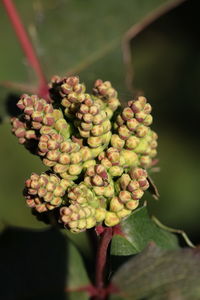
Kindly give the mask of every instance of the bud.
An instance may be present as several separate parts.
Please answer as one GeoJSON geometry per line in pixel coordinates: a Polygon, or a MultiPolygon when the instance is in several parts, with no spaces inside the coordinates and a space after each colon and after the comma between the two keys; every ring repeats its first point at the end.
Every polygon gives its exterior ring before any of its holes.
{"type": "Polygon", "coordinates": [[[134,210],[138,207],[139,203],[139,201],[137,200],[131,200],[125,204],[126,208],[132,211],[133,210],[134,210]]]}
{"type": "Polygon", "coordinates": [[[116,134],[115,134],[113,135],[112,135],[111,139],[111,143],[112,147],[116,148],[120,150],[124,147],[125,141],[122,139],[116,134]]]}
{"type": "Polygon", "coordinates": [[[136,166],[138,163],[138,158],[137,154],[129,150],[125,150],[123,149],[120,154],[121,154],[125,161],[125,165],[128,166],[136,166]]]}
{"type": "Polygon", "coordinates": [[[26,180],[24,193],[28,206],[35,209],[39,212],[43,212],[45,211],[54,209],[62,204],[63,198],[66,193],[67,188],[73,183],[71,182],[60,178],[53,174],[48,175],[44,173],[40,175],[33,173],[30,178],[26,180]]]}
{"type": "Polygon", "coordinates": [[[113,197],[110,202],[110,210],[113,212],[117,212],[123,209],[124,208],[124,204],[122,203],[118,197],[113,197]]]}
{"type": "Polygon", "coordinates": [[[105,222],[105,225],[111,227],[117,225],[120,221],[120,219],[115,212],[111,212],[107,211],[106,214],[104,222],[105,222]]]}
{"type": "Polygon", "coordinates": [[[121,219],[122,219],[130,215],[131,214],[131,210],[125,208],[123,209],[118,212],[117,211],[117,216],[121,219]]]}

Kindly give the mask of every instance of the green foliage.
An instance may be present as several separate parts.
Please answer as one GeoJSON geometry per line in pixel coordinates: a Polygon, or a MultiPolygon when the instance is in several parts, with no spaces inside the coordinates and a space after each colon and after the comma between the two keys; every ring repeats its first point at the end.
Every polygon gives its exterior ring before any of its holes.
{"type": "Polygon", "coordinates": [[[158,246],[164,249],[175,249],[179,247],[178,242],[176,236],[164,230],[159,228],[150,218],[147,211],[147,207],[143,207],[133,212],[131,216],[126,219],[122,221],[121,226],[123,236],[119,235],[115,235],[112,240],[111,249],[111,255],[130,255],[138,253],[142,251],[147,245],[150,241],[154,241],[158,246]]]}
{"type": "Polygon", "coordinates": [[[1,144],[1,167],[4,173],[1,173],[0,206],[0,218],[5,225],[19,226],[23,227],[32,228],[42,228],[46,225],[44,225],[33,217],[30,211],[26,205],[22,195],[23,189],[23,183],[29,174],[33,171],[42,172],[44,169],[39,159],[26,151],[23,147],[19,147],[19,145],[15,137],[12,135],[10,133],[11,126],[6,123],[0,125],[0,135],[3,141],[1,144]]]}
{"type": "Polygon", "coordinates": [[[128,299],[132,300],[133,299],[137,300],[142,299],[152,299],[154,300],[167,299],[171,300],[176,299],[183,299],[187,300],[192,299],[196,300],[200,298],[200,271],[199,250],[191,249],[163,250],[152,243],[147,249],[137,256],[136,256],[123,265],[116,273],[113,278],[113,284],[119,288],[120,292],[119,291],[120,296],[116,295],[111,296],[111,300],[128,299]]]}
{"type": "Polygon", "coordinates": [[[7,228],[0,237],[0,258],[1,272],[0,276],[1,284],[1,290],[0,294],[2,299],[7,299],[8,295],[13,299],[19,299],[23,300],[28,299],[34,300],[35,299],[60,299],[76,299],[77,294],[83,300],[89,299],[86,292],[75,292],[76,289],[90,284],[81,256],[75,246],[63,235],[58,230],[50,229],[41,231],[21,230],[14,228],[7,228]]]}
{"type": "MultiPolygon", "coordinates": [[[[17,7],[35,48],[42,63],[43,68],[48,79],[55,74],[65,75],[66,74],[78,74],[89,84],[93,83],[95,79],[99,78],[112,79],[113,85],[118,87],[125,95],[129,94],[125,85],[121,46],[123,35],[130,27],[139,22],[150,13],[160,7],[174,2],[169,0],[134,1],[128,0],[124,2],[114,0],[108,1],[104,0],[100,2],[91,0],[83,1],[77,0],[63,1],[57,0],[43,1],[33,0],[28,2],[23,0],[16,3],[17,7]]],[[[0,73],[0,81],[8,80],[23,83],[25,82],[32,86],[36,84],[36,79],[32,71],[24,58],[21,50],[1,4],[0,3],[1,19],[1,25],[4,30],[2,33],[2,39],[6,42],[2,43],[0,62],[1,67],[4,71],[0,73]]]]}
{"type": "MultiPolygon", "coordinates": [[[[190,119],[198,120],[198,116],[193,113],[198,112],[199,104],[197,100],[199,91],[198,84],[199,65],[194,30],[189,27],[186,21],[181,24],[169,25],[168,18],[164,21],[169,30],[170,41],[163,37],[162,26],[156,23],[157,33],[147,34],[147,40],[141,34],[133,42],[133,65],[136,75],[134,82],[135,90],[143,90],[146,95],[153,99],[154,115],[160,130],[160,155],[162,175],[154,177],[161,193],[162,202],[151,204],[152,211],[162,216],[163,221],[174,226],[196,229],[199,218],[198,184],[199,154],[196,140],[197,126],[192,123],[188,127],[188,104],[187,99],[194,99],[190,103],[190,119]],[[180,26],[182,31],[180,36],[174,29],[180,26]],[[185,38],[185,32],[192,32],[189,40],[185,38]],[[182,117],[174,121],[171,115],[182,117]]],[[[124,102],[128,99],[130,93],[125,84],[125,75],[122,57],[121,42],[123,35],[132,25],[137,24],[145,17],[156,9],[170,3],[175,5],[178,1],[157,0],[145,1],[94,1],[90,0],[46,1],[31,0],[33,1],[15,1],[33,43],[41,60],[46,76],[50,77],[54,74],[78,73],[82,79],[90,85],[97,78],[109,79],[117,87],[124,102]]],[[[154,241],[157,246],[150,246],[145,251],[131,259],[121,267],[113,277],[113,282],[121,291],[119,295],[112,295],[111,300],[138,299],[199,299],[199,254],[197,250],[179,249],[176,237],[170,233],[160,228],[149,218],[146,208],[140,208],[122,223],[122,231],[125,236],[114,236],[111,247],[111,254],[118,257],[136,254],[142,251],[150,241],[154,241]]],[[[39,172],[44,170],[40,161],[18,145],[16,140],[10,133],[10,125],[0,123],[0,135],[2,139],[0,152],[1,162],[0,201],[0,230],[8,224],[28,228],[42,228],[47,226],[36,220],[25,205],[22,194],[23,182],[32,171],[39,172]]],[[[51,254],[50,260],[61,256],[62,246],[56,243],[50,231],[49,242],[37,257],[38,246],[43,240],[34,240],[32,233],[11,236],[5,231],[0,238],[0,253],[5,262],[4,270],[2,261],[0,261],[3,279],[7,278],[7,264],[11,269],[11,273],[19,286],[28,276],[22,262],[31,260],[31,266],[37,265],[42,253],[48,256],[49,252],[48,248],[59,251],[51,254]],[[23,271],[22,281],[18,282],[19,273],[12,272],[18,260],[18,269],[23,271]]],[[[0,63],[0,81],[8,80],[27,84],[22,88],[25,91],[36,86],[36,78],[26,61],[0,2],[2,36],[0,63]]],[[[72,235],[67,232],[68,238],[64,247],[67,258],[64,267],[68,275],[63,287],[75,289],[89,282],[80,254],[69,240],[71,238],[85,256],[89,258],[89,242],[85,234],[72,235]]],[[[12,85],[12,89],[1,88],[0,118],[5,120],[8,112],[5,106],[5,98],[16,85],[12,85]]],[[[40,290],[37,295],[37,299],[60,299],[58,293],[47,293],[40,290]]],[[[85,300],[89,297],[83,292],[74,292],[66,295],[67,299],[74,300],[78,298],[85,300]]],[[[29,299],[35,299],[35,283],[33,274],[29,274],[33,284],[29,299]]],[[[51,265],[48,259],[49,265],[45,265],[46,273],[57,270],[57,266],[51,265]]],[[[43,278],[44,287],[50,283],[43,278]]],[[[12,283],[11,277],[6,281],[12,283]]],[[[20,293],[20,299],[24,299],[20,293]]],[[[18,295],[14,287],[14,292],[18,295]]],[[[4,294],[2,299],[6,299],[4,294]]]]}

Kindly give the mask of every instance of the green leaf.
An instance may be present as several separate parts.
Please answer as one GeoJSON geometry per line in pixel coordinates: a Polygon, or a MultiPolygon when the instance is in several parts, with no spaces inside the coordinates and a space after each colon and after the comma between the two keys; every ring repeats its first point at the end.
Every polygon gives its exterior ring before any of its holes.
{"type": "Polygon", "coordinates": [[[151,243],[145,251],[144,251],[130,260],[121,267],[113,277],[113,283],[119,290],[119,295],[112,295],[110,300],[114,300],[122,299],[139,300],[143,299],[154,300],[169,299],[167,300],[181,299],[188,300],[192,299],[196,300],[200,299],[200,254],[199,249],[193,249],[189,248],[173,250],[164,250],[151,243]]]}
{"type": "Polygon", "coordinates": [[[70,239],[72,243],[74,243],[79,250],[84,256],[85,258],[89,259],[91,258],[93,254],[93,250],[91,247],[91,242],[89,239],[88,230],[83,232],[76,233],[72,233],[72,232],[66,229],[63,229],[62,233],[69,239],[70,239]]]}
{"type": "MultiPolygon", "coordinates": [[[[181,1],[159,0],[144,1],[138,0],[134,1],[130,0],[123,2],[119,0],[112,0],[108,1],[104,0],[100,2],[91,0],[84,1],[80,0],[71,0],[65,1],[55,0],[43,1],[39,0],[27,1],[22,0],[19,2],[15,2],[20,15],[40,59],[45,73],[48,78],[55,74],[78,73],[88,68],[96,62],[101,60],[104,56],[116,50],[117,55],[114,52],[115,62],[112,68],[107,72],[112,74],[111,78],[103,78],[112,80],[118,72],[124,72],[115,68],[115,63],[122,58],[121,52],[117,50],[121,48],[121,41],[124,33],[132,26],[138,23],[152,11],[168,4],[173,5],[181,1]]],[[[0,80],[6,80],[22,82],[27,81],[33,83],[36,81],[31,70],[24,57],[4,9],[3,4],[0,5],[1,21],[1,25],[4,30],[1,37],[4,41],[1,48],[0,64],[4,71],[0,73],[0,80]]],[[[106,76],[106,69],[110,69],[112,57],[109,64],[102,64],[105,73],[102,75],[106,76]]],[[[99,74],[95,72],[95,77],[90,78],[94,81],[99,74]]]]}
{"type": "Polygon", "coordinates": [[[112,240],[111,249],[111,255],[130,255],[138,253],[142,251],[150,241],[154,241],[159,247],[166,249],[174,249],[178,248],[178,243],[177,239],[175,235],[169,232],[158,227],[151,219],[148,214],[146,207],[142,207],[133,212],[130,217],[121,222],[121,228],[123,236],[119,235],[115,235],[112,240]]]}
{"type": "MultiPolygon", "coordinates": [[[[79,253],[73,244],[68,241],[69,245],[70,245],[68,249],[68,262],[69,262],[67,278],[67,282],[66,286],[68,290],[75,290],[81,287],[86,286],[90,284],[82,259],[79,253]]],[[[80,298],[84,300],[89,299],[87,294],[85,293],[87,292],[70,292],[72,293],[67,293],[69,294],[67,299],[72,300],[78,299],[76,298],[78,297],[82,297],[80,298]]]]}
{"type": "Polygon", "coordinates": [[[17,140],[15,136],[11,134],[11,128],[10,124],[5,123],[0,126],[1,145],[0,150],[1,178],[0,187],[0,220],[6,225],[18,226],[22,227],[33,228],[43,228],[48,226],[39,221],[31,214],[31,210],[26,206],[25,201],[23,195],[24,183],[26,179],[30,176],[32,172],[40,173],[46,169],[42,164],[39,158],[34,156],[27,151],[23,146],[19,145],[17,140]]]}
{"type": "Polygon", "coordinates": [[[200,205],[198,188],[200,164],[199,155],[199,131],[200,91],[199,87],[200,69],[200,43],[196,43],[199,37],[200,33],[199,27],[196,26],[194,20],[198,19],[199,5],[198,1],[185,1],[184,3],[149,26],[133,39],[132,44],[132,63],[134,70],[134,79],[133,77],[134,90],[142,90],[144,94],[149,100],[153,108],[154,123],[153,127],[159,134],[159,149],[158,153],[161,170],[161,174],[153,174],[155,182],[159,189],[161,203],[157,203],[147,196],[149,201],[149,211],[170,227],[179,228],[179,227],[189,234],[196,242],[199,242],[198,230],[200,205]]]}
{"type": "Polygon", "coordinates": [[[34,231],[17,228],[7,228],[0,236],[0,260],[1,270],[0,277],[1,285],[0,298],[5,299],[40,300],[44,299],[53,300],[55,299],[60,300],[66,299],[74,300],[77,295],[84,300],[90,299],[88,295],[85,291],[79,292],[75,290],[90,284],[81,256],[75,246],[59,231],[54,229],[50,229],[43,231],[34,231]]]}

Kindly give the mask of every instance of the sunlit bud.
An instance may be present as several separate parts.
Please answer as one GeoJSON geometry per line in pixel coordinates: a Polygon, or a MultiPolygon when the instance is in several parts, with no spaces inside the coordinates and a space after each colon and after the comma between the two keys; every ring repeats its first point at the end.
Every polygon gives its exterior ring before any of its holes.
{"type": "Polygon", "coordinates": [[[113,134],[111,138],[111,145],[116,148],[120,150],[121,149],[124,147],[125,141],[120,138],[117,134],[113,134]]]}
{"type": "Polygon", "coordinates": [[[61,164],[57,163],[55,164],[57,165],[54,165],[53,169],[55,173],[62,173],[67,171],[69,167],[66,165],[61,164]]]}
{"type": "Polygon", "coordinates": [[[88,145],[92,147],[93,148],[95,148],[101,145],[102,143],[102,137],[100,136],[96,137],[90,137],[87,139],[88,145]]]}
{"type": "Polygon", "coordinates": [[[122,172],[123,174],[124,169],[122,167],[118,166],[114,166],[110,167],[109,171],[110,175],[114,177],[117,176],[121,176],[122,172]]]}
{"type": "Polygon", "coordinates": [[[102,222],[105,218],[106,214],[106,210],[103,208],[97,208],[95,211],[95,218],[97,222],[102,222]]]}
{"type": "Polygon", "coordinates": [[[153,121],[153,117],[151,115],[147,115],[143,121],[143,124],[146,126],[150,126],[151,125],[153,121]]]}
{"type": "Polygon", "coordinates": [[[120,138],[124,140],[128,139],[131,134],[130,130],[128,129],[126,125],[123,125],[119,127],[118,131],[120,138]]]}
{"type": "Polygon", "coordinates": [[[131,179],[129,175],[127,174],[123,174],[120,178],[119,180],[120,186],[122,190],[126,190],[129,183],[130,183],[131,179]]]}
{"type": "Polygon", "coordinates": [[[131,150],[135,148],[137,147],[135,146],[137,146],[139,142],[139,138],[138,138],[135,136],[130,136],[126,141],[126,148],[131,150]]]}
{"type": "Polygon", "coordinates": [[[132,196],[130,192],[123,190],[125,191],[121,191],[119,194],[119,198],[122,203],[125,203],[131,200],[132,198],[132,196]]]}
{"type": "Polygon", "coordinates": [[[131,131],[135,131],[136,129],[139,124],[139,123],[135,118],[133,119],[128,120],[126,124],[129,130],[131,131]]]}
{"type": "Polygon", "coordinates": [[[82,166],[81,165],[73,164],[71,166],[70,164],[68,171],[70,175],[79,175],[80,174],[82,170],[82,166]]]}
{"type": "Polygon", "coordinates": [[[142,138],[142,137],[146,136],[149,130],[149,128],[148,127],[141,124],[142,125],[138,125],[136,129],[136,133],[138,137],[142,138]]]}
{"type": "Polygon", "coordinates": [[[120,154],[122,155],[125,160],[125,164],[128,166],[136,166],[138,163],[138,158],[137,154],[132,151],[123,149],[120,154]]]}
{"type": "Polygon", "coordinates": [[[130,175],[132,179],[139,179],[141,177],[147,177],[147,171],[141,168],[131,168],[129,172],[130,175]]]}
{"type": "Polygon", "coordinates": [[[139,200],[133,200],[129,201],[129,202],[125,204],[126,208],[131,209],[129,210],[133,210],[137,208],[139,204],[139,200]]]}
{"type": "Polygon", "coordinates": [[[116,213],[107,211],[106,214],[105,219],[104,223],[105,221],[105,225],[111,227],[116,225],[120,222],[120,218],[118,217],[116,213]]]}
{"type": "Polygon", "coordinates": [[[127,187],[128,191],[133,192],[133,191],[138,189],[140,186],[138,181],[136,180],[131,180],[127,187]]]}
{"type": "Polygon", "coordinates": [[[125,208],[117,212],[118,217],[121,219],[126,217],[131,214],[131,210],[127,209],[126,210],[125,208]]]}
{"type": "Polygon", "coordinates": [[[122,116],[123,120],[126,121],[132,119],[134,116],[134,114],[131,108],[127,107],[123,109],[122,116]]]}
{"type": "Polygon", "coordinates": [[[124,208],[124,204],[121,202],[120,202],[118,197],[113,197],[110,202],[110,210],[114,212],[117,212],[124,208]]]}
{"type": "Polygon", "coordinates": [[[136,120],[141,123],[142,122],[144,121],[147,116],[147,114],[143,111],[141,111],[135,114],[135,116],[136,120]]]}
{"type": "Polygon", "coordinates": [[[134,199],[141,199],[144,193],[141,189],[136,189],[138,190],[134,190],[132,193],[133,200],[134,199]]]}

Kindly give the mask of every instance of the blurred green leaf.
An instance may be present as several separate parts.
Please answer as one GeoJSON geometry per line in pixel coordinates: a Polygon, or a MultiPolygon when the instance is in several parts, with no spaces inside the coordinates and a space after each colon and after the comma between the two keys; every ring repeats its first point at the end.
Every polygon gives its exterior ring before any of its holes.
{"type": "Polygon", "coordinates": [[[52,229],[41,231],[34,231],[17,228],[7,228],[0,236],[0,264],[1,270],[0,277],[1,283],[0,298],[6,300],[10,299],[31,300],[55,300],[73,300],[78,295],[81,299],[85,300],[89,299],[88,295],[84,292],[73,292],[73,291],[90,283],[81,257],[75,246],[63,235],[58,230],[52,229]]]}
{"type": "Polygon", "coordinates": [[[38,221],[34,216],[32,216],[30,208],[26,206],[24,198],[22,194],[25,180],[29,177],[32,172],[38,172],[40,173],[45,170],[43,165],[39,158],[34,156],[27,151],[24,147],[18,144],[16,137],[12,135],[11,130],[11,125],[5,123],[0,126],[0,135],[2,140],[0,150],[1,175],[0,176],[0,219],[5,225],[9,225],[25,227],[30,228],[42,228],[47,226],[42,223],[38,221]]]}
{"type": "Polygon", "coordinates": [[[147,249],[124,264],[113,277],[113,284],[119,288],[119,295],[112,295],[110,300],[118,300],[120,295],[124,299],[136,300],[147,299],[157,300],[166,299],[171,300],[178,299],[191,300],[189,299],[200,300],[200,254],[199,249],[191,249],[189,248],[173,250],[168,251],[161,249],[152,243],[147,249]]]}
{"type": "MultiPolygon", "coordinates": [[[[68,242],[70,246],[68,249],[68,261],[69,263],[68,268],[67,283],[66,285],[67,289],[76,289],[90,284],[82,259],[79,253],[73,245],[73,244],[68,242]]],[[[80,298],[84,300],[89,299],[88,294],[87,296],[85,292],[73,292],[69,293],[69,300],[74,300],[78,298],[76,297],[82,297],[80,298]]]]}
{"type": "Polygon", "coordinates": [[[121,226],[122,232],[124,236],[119,235],[115,235],[112,240],[111,249],[111,255],[130,255],[138,253],[142,251],[150,241],[154,241],[159,247],[166,249],[175,249],[179,247],[177,239],[175,235],[158,227],[150,218],[147,211],[146,207],[142,207],[133,212],[130,217],[121,222],[121,226]]]}
{"type": "MultiPolygon", "coordinates": [[[[85,0],[87,1],[77,0],[55,0],[44,1],[36,0],[30,1],[21,1],[15,2],[21,17],[30,36],[34,46],[41,61],[46,75],[50,78],[53,74],[78,73],[87,68],[95,62],[99,60],[115,49],[119,49],[123,34],[133,25],[139,22],[149,13],[161,6],[169,3],[173,4],[180,1],[157,0],[145,1],[138,0],[134,1],[130,0],[123,2],[119,0],[101,1],[85,0]]],[[[34,82],[33,72],[27,65],[23,56],[5,12],[2,3],[0,7],[1,17],[1,27],[5,29],[2,33],[2,38],[5,42],[2,44],[0,62],[5,72],[0,72],[0,80],[20,81],[25,81],[34,82]],[[15,57],[12,56],[13,52],[15,52],[15,57]]],[[[115,58],[120,59],[120,55],[115,58]]],[[[108,65],[104,65],[105,70],[108,65]]],[[[96,80],[95,76],[92,81],[96,80]]],[[[122,70],[117,71],[122,72],[122,70]]]]}
{"type": "Polygon", "coordinates": [[[200,64],[200,45],[199,41],[200,31],[200,27],[195,25],[198,18],[199,1],[194,0],[192,1],[186,1],[181,5],[163,16],[154,22],[134,38],[131,44],[132,52],[132,67],[134,71],[133,85],[135,90],[141,91],[149,100],[153,108],[154,123],[153,127],[159,135],[158,146],[158,155],[161,172],[153,175],[160,194],[160,202],[153,201],[147,196],[147,200],[149,200],[149,211],[161,220],[165,224],[171,227],[183,229],[196,243],[199,242],[199,214],[200,206],[198,185],[200,173],[200,162],[199,158],[200,146],[199,131],[200,91],[199,86],[200,64]]]}
{"type": "Polygon", "coordinates": [[[76,233],[72,233],[72,232],[66,229],[63,229],[63,234],[67,236],[67,238],[71,240],[76,246],[79,250],[87,259],[91,259],[91,258],[93,254],[92,252],[93,250],[91,247],[91,242],[89,239],[89,237],[88,230],[83,232],[76,233]]]}

